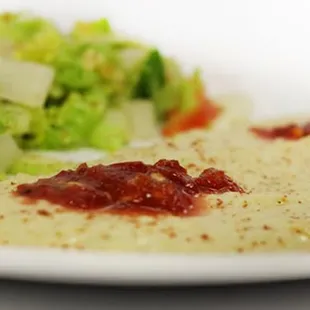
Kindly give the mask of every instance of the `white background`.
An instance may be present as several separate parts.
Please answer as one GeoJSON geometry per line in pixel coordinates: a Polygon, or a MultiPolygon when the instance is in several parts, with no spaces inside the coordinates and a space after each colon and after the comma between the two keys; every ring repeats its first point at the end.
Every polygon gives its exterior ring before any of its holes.
{"type": "Polygon", "coordinates": [[[28,9],[56,19],[63,27],[67,27],[77,18],[88,19],[105,16],[110,19],[115,28],[145,39],[150,42],[156,44],[169,54],[179,57],[186,66],[201,65],[204,70],[209,91],[213,93],[234,90],[243,90],[249,93],[255,101],[257,115],[270,115],[284,112],[310,110],[310,0],[175,0],[102,0],[70,1],[55,0],[51,1],[29,0],[0,0],[0,9],[28,9]]]}

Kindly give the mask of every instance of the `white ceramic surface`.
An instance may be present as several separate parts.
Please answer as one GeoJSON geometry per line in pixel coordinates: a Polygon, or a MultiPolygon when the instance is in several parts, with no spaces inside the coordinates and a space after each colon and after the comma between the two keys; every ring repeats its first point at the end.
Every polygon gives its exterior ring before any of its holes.
{"type": "Polygon", "coordinates": [[[310,277],[309,255],[301,254],[271,255],[251,255],[247,256],[233,255],[184,255],[106,254],[79,252],[67,252],[60,250],[9,248],[2,248],[0,252],[0,276],[13,279],[25,279],[69,283],[103,284],[114,285],[182,285],[205,284],[227,284],[236,283],[304,279],[310,277]]]}
{"type": "MultiPolygon", "coordinates": [[[[294,112],[310,113],[310,18],[310,1],[306,0],[185,0],[112,0],[100,1],[94,0],[65,2],[58,0],[49,1],[31,0],[1,0],[0,9],[9,10],[28,10],[43,14],[56,20],[65,29],[77,18],[87,19],[104,16],[110,18],[115,28],[155,44],[184,63],[186,69],[198,64],[203,67],[209,91],[213,94],[230,91],[242,91],[251,96],[255,104],[255,116],[259,117],[294,112]]],[[[182,284],[247,282],[302,278],[310,277],[310,255],[297,253],[276,255],[223,256],[211,255],[187,256],[89,253],[23,248],[0,248],[0,276],[13,278],[32,279],[47,281],[79,282],[129,285],[136,284],[182,284]]],[[[96,154],[81,151],[78,156],[86,159],[96,154]]]]}

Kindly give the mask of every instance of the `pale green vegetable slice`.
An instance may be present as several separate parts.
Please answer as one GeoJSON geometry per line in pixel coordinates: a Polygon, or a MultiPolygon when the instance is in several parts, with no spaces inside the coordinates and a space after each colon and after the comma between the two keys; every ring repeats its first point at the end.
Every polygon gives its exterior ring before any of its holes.
{"type": "Polygon", "coordinates": [[[29,153],[25,152],[23,156],[18,158],[10,167],[7,173],[13,174],[22,173],[32,175],[44,175],[53,174],[58,172],[64,169],[68,169],[75,168],[78,164],[73,162],[67,161],[63,161],[55,159],[36,153],[29,153]]]}
{"type": "Polygon", "coordinates": [[[54,69],[48,66],[30,62],[25,62],[17,61],[0,57],[0,98],[26,105],[30,107],[43,107],[54,78],[54,69]]]}
{"type": "Polygon", "coordinates": [[[94,130],[90,138],[89,142],[91,146],[104,150],[110,151],[114,151],[120,148],[128,142],[131,135],[130,129],[130,125],[126,116],[123,110],[119,108],[112,108],[106,111],[104,118],[97,126],[94,130]]]}
{"type": "MultiPolygon", "coordinates": [[[[136,69],[134,70],[139,70],[143,62],[147,56],[149,51],[148,49],[144,48],[137,48],[131,47],[120,51],[119,55],[121,64],[125,70],[131,70],[136,69]]],[[[138,75],[141,72],[137,72],[138,75]]]]}
{"type": "Polygon", "coordinates": [[[147,100],[134,100],[125,106],[125,113],[130,123],[131,129],[131,138],[134,140],[142,140],[151,139],[155,138],[159,136],[159,132],[156,119],[156,115],[155,108],[153,103],[147,100]]]}
{"type": "Polygon", "coordinates": [[[25,134],[29,131],[31,123],[31,119],[32,115],[30,110],[20,105],[2,102],[0,100],[0,133],[8,133],[14,136],[25,134]]]}
{"type": "Polygon", "coordinates": [[[7,134],[3,134],[1,135],[0,136],[0,151],[1,149],[0,156],[0,174],[6,172],[10,167],[22,154],[22,152],[18,147],[11,135],[7,134]]]}

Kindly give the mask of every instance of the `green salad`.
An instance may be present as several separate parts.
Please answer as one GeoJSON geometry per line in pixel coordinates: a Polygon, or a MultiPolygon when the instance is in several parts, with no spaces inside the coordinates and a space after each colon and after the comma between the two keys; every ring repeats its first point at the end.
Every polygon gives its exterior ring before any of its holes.
{"type": "MultiPolygon", "coordinates": [[[[192,75],[186,76],[174,60],[164,56],[156,47],[149,46],[116,33],[105,18],[89,22],[76,22],[70,31],[64,33],[52,22],[44,18],[22,13],[2,13],[0,17],[0,148],[11,152],[7,159],[0,155],[0,173],[6,170],[14,164],[14,172],[20,172],[16,160],[23,150],[63,150],[90,147],[110,152],[117,150],[133,140],[157,138],[163,131],[171,134],[190,128],[188,119],[186,128],[184,117],[201,104],[202,83],[199,72],[195,70],[192,75]]],[[[207,121],[203,126],[207,127],[207,121]]]]}

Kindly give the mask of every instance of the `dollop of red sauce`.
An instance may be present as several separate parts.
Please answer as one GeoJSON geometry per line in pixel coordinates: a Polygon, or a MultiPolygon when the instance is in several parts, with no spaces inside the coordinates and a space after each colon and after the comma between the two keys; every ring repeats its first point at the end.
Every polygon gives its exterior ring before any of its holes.
{"type": "Polygon", "coordinates": [[[18,196],[33,200],[44,200],[72,209],[83,211],[101,210],[111,213],[131,215],[150,215],[169,214],[177,216],[189,216],[198,214],[196,199],[202,194],[217,194],[227,192],[245,192],[237,184],[222,171],[212,168],[203,171],[200,176],[195,178],[188,175],[186,170],[176,160],[161,160],[153,165],[148,165],[141,162],[126,162],[108,165],[99,165],[88,167],[85,163],[80,165],[76,170],[70,170],[62,171],[53,177],[40,179],[34,183],[18,185],[14,193],[18,196]]]}
{"type": "Polygon", "coordinates": [[[303,125],[293,124],[289,124],[287,125],[270,128],[251,128],[251,131],[255,134],[261,138],[269,140],[272,140],[280,138],[288,140],[297,140],[307,136],[310,135],[310,122],[303,125]]]}

